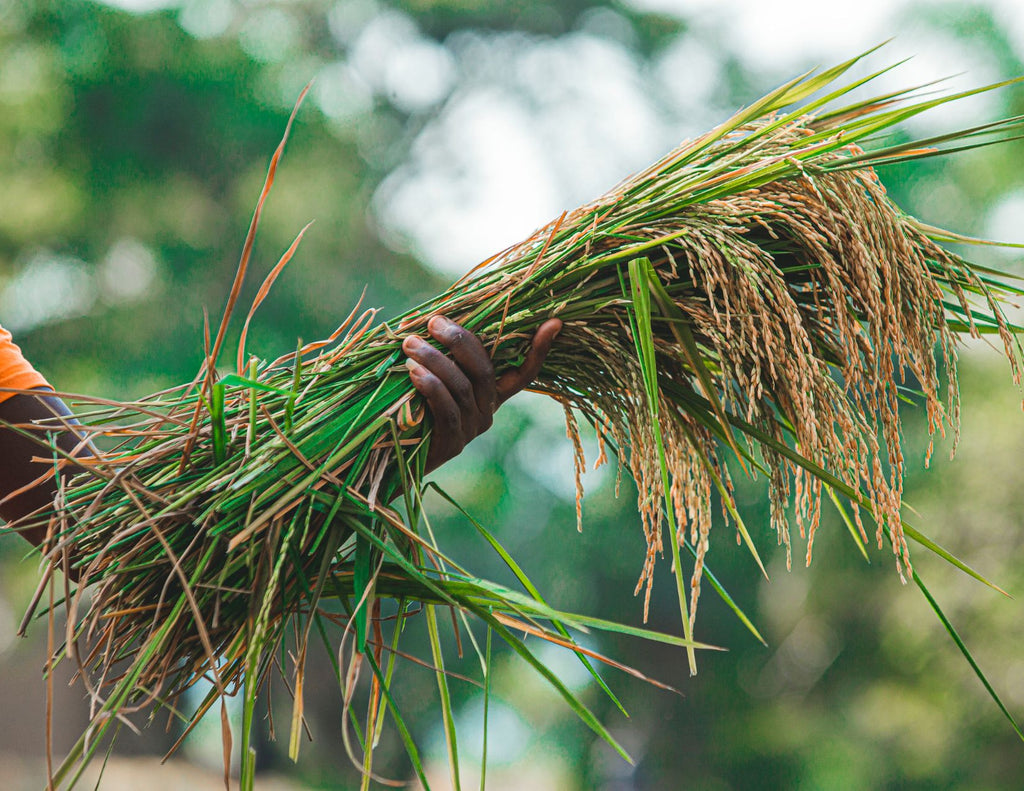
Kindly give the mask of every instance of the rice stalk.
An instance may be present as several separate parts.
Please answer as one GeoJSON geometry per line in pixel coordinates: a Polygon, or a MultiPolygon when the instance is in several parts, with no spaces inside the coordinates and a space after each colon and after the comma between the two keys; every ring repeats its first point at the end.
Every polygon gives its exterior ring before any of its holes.
{"type": "MultiPolygon", "coordinates": [[[[984,579],[902,521],[903,466],[900,406],[904,391],[912,390],[933,434],[959,433],[956,343],[960,334],[998,336],[1019,385],[1021,349],[999,303],[1021,292],[1004,277],[975,266],[941,245],[958,237],[909,217],[890,201],[874,167],[1013,139],[1024,123],[1017,117],[910,144],[879,144],[880,133],[922,111],[979,91],[925,99],[912,90],[842,105],[848,93],[869,80],[836,82],[855,60],[793,80],[589,204],[566,214],[477,267],[440,296],[384,324],[358,305],[332,336],[267,362],[237,348],[236,372],[224,375],[215,367],[282,145],[274,155],[229,303],[204,367],[193,382],[123,406],[95,399],[82,415],[87,430],[115,444],[72,481],[49,519],[45,557],[52,568],[73,567],[79,585],[66,596],[69,632],[51,660],[77,663],[94,708],[90,730],[53,775],[54,782],[74,781],[112,725],[131,714],[172,702],[204,675],[218,682],[185,730],[220,699],[244,689],[243,788],[253,781],[247,733],[256,699],[286,638],[295,642],[293,755],[301,722],[302,666],[311,634],[342,634],[337,673],[356,738],[344,737],[353,760],[370,778],[372,747],[389,716],[424,784],[421,760],[390,689],[401,623],[418,606],[426,609],[455,786],[457,745],[438,630],[439,607],[449,607],[487,628],[487,667],[492,633],[504,640],[554,686],[582,720],[628,758],[593,714],[535,657],[517,631],[573,648],[596,677],[590,659],[623,667],[574,644],[568,628],[607,629],[684,646],[695,673],[694,621],[706,579],[759,639],[758,632],[705,567],[716,506],[763,573],[763,562],[734,500],[733,471],[767,477],[772,530],[790,565],[795,543],[810,563],[825,487],[859,546],[890,544],[899,575],[912,576],[909,538],[984,579]],[[635,586],[646,619],[656,567],[668,551],[677,583],[683,638],[553,610],[492,535],[481,533],[515,573],[526,594],[481,580],[444,553],[427,528],[422,499],[431,422],[407,377],[400,341],[424,328],[432,315],[444,314],[480,336],[499,370],[521,362],[534,329],[544,318],[559,317],[565,326],[533,388],[564,404],[578,472],[585,465],[576,419],[587,420],[635,482],[646,549],[635,586]],[[351,710],[356,683],[367,666],[373,691],[364,728],[351,710]],[[397,626],[381,618],[381,601],[398,601],[397,626]],[[682,546],[694,557],[691,573],[683,569],[682,546]]],[[[297,246],[301,233],[261,289],[244,327],[297,246]]]]}

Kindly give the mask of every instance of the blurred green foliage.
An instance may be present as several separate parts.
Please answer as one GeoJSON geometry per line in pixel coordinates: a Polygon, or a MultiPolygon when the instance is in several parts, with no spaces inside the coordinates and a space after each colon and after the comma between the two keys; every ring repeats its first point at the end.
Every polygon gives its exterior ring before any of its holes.
{"type": "MultiPolygon", "coordinates": [[[[442,0],[399,3],[248,2],[188,3],[140,16],[88,1],[3,0],[0,17],[0,321],[13,326],[28,355],[60,389],[122,398],[179,383],[193,375],[202,356],[203,311],[219,317],[262,178],[295,96],[308,79],[349,56],[360,29],[386,13],[410,23],[422,39],[446,48],[469,30],[488,46],[507,33],[527,48],[579,34],[613,35],[646,74],[671,45],[694,40],[716,52],[715,104],[722,109],[748,101],[774,79],[752,70],[706,27],[623,3],[442,0]]],[[[701,656],[699,676],[690,679],[680,650],[603,637],[594,647],[682,690],[682,698],[609,671],[606,675],[632,716],[627,721],[592,688],[583,694],[639,761],[631,768],[613,755],[513,658],[498,663],[490,774],[495,787],[606,789],[1010,789],[1024,776],[1024,750],[917,592],[900,584],[887,551],[874,552],[867,567],[830,513],[817,538],[813,566],[788,572],[765,527],[757,535],[773,581],[767,583],[723,530],[714,542],[709,565],[761,629],[770,646],[759,646],[709,590],[702,599],[696,636],[730,650],[701,656]]],[[[448,279],[385,239],[373,210],[375,190],[404,161],[462,83],[480,76],[457,71],[448,93],[417,108],[376,87],[342,113],[312,101],[301,111],[259,234],[254,267],[241,304],[307,220],[317,223],[260,314],[248,346],[269,357],[329,332],[362,293],[387,315],[440,291],[448,279]]],[[[631,595],[644,550],[629,484],[614,498],[614,469],[592,474],[582,534],[576,534],[570,448],[561,438],[559,409],[529,396],[505,408],[497,425],[437,477],[474,516],[490,526],[556,605],[630,622],[641,618],[641,603],[631,595]]],[[[944,461],[951,442],[939,444],[933,471],[922,472],[927,429],[919,416],[908,415],[911,521],[1019,597],[1024,590],[1020,524],[1024,495],[1017,459],[1024,444],[1019,398],[1002,367],[975,344],[963,356],[964,436],[955,464],[944,461]]],[[[885,181],[907,210],[962,232],[984,234],[989,209],[1022,186],[1020,146],[1006,146],[887,172],[885,181]]],[[[918,551],[919,569],[1014,712],[1024,716],[1024,619],[1020,608],[918,551]]],[[[341,701],[324,671],[307,706],[315,740],[291,768],[280,745],[263,744],[260,761],[323,789],[358,787],[338,734],[341,701]]],[[[1024,73],[1019,54],[985,6],[906,11],[920,29],[935,29],[994,59],[1001,77],[1024,73]]],[[[402,669],[399,692],[414,735],[443,763],[432,674],[410,663],[402,669]]],[[[435,530],[483,576],[508,577],[458,516],[437,500],[435,530]]],[[[23,548],[6,540],[5,590],[15,611],[24,604],[35,581],[14,564],[23,548]]],[[[651,606],[654,628],[676,630],[674,596],[667,565],[651,606]]],[[[752,530],[768,521],[760,482],[742,482],[740,498],[752,530]]],[[[392,778],[409,769],[397,738],[386,736],[375,767],[392,778]]],[[[480,715],[479,690],[456,684],[467,734],[480,715]]],[[[1024,89],[1001,92],[998,113],[1024,112],[1024,89]]],[[[6,655],[6,661],[43,661],[39,640],[6,655]]],[[[288,721],[282,689],[272,703],[280,721],[288,721]]],[[[451,669],[472,674],[474,661],[469,653],[451,669]]],[[[682,112],[666,100],[661,107],[669,120],[682,112]]],[[[189,750],[204,755],[201,734],[189,750]]],[[[567,679],[579,669],[566,660],[567,679]]]]}

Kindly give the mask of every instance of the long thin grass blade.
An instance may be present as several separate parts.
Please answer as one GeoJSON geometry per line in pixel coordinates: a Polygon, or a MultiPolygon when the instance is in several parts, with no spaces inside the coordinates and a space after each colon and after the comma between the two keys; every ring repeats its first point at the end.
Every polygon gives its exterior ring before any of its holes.
{"type": "Polygon", "coordinates": [[[934,612],[985,688],[989,695],[996,704],[1020,739],[1024,742],[1024,733],[1006,707],[975,660],[956,630],[921,579],[919,575],[915,570],[913,577],[915,583],[925,597],[934,612]]]}

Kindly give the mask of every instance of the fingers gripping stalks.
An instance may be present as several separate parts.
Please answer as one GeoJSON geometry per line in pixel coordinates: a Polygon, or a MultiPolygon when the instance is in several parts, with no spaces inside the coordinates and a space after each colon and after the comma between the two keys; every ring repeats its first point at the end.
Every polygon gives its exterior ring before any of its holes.
{"type": "Polygon", "coordinates": [[[505,401],[529,385],[540,371],[552,343],[563,327],[560,319],[550,319],[540,326],[521,366],[510,369],[497,378],[491,360],[480,339],[458,324],[443,316],[435,315],[427,324],[428,333],[448,350],[450,357],[417,335],[410,335],[403,342],[403,350],[408,356],[407,365],[413,385],[426,400],[434,421],[434,425],[426,463],[427,470],[431,471],[460,453],[469,442],[492,425],[494,412],[505,401]]]}

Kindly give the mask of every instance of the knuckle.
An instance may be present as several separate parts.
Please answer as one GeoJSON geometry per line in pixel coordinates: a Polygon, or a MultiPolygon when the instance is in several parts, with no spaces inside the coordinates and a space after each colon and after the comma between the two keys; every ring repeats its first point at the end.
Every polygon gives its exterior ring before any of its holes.
{"type": "Polygon", "coordinates": [[[455,404],[447,403],[439,409],[441,415],[435,415],[435,418],[441,422],[446,426],[452,428],[458,428],[461,424],[461,417],[460,412],[455,404]]]}
{"type": "Polygon", "coordinates": [[[494,379],[495,373],[493,364],[490,358],[483,354],[478,364],[478,370],[477,374],[478,378],[484,381],[490,381],[494,379]]]}
{"type": "Polygon", "coordinates": [[[437,360],[443,355],[435,348],[427,343],[422,346],[417,348],[414,353],[415,358],[422,364],[429,367],[432,371],[436,368],[437,360]]]}
{"type": "Polygon", "coordinates": [[[461,327],[456,325],[447,331],[446,345],[453,350],[462,348],[466,346],[469,333],[461,327]]]}
{"type": "Polygon", "coordinates": [[[468,405],[472,403],[474,393],[473,388],[469,381],[462,376],[452,382],[449,389],[454,399],[461,405],[468,405]]]}
{"type": "Polygon", "coordinates": [[[432,397],[437,393],[440,383],[439,381],[432,373],[425,369],[416,372],[413,378],[414,384],[417,390],[424,395],[428,397],[432,397]]]}

